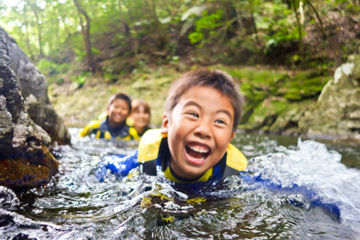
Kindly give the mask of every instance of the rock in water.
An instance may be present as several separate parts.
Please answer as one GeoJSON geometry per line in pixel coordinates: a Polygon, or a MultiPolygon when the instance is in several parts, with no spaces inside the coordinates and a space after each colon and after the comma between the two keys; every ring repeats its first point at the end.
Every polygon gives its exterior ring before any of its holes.
{"type": "Polygon", "coordinates": [[[45,129],[53,129],[48,131],[61,143],[66,143],[70,141],[69,134],[64,124],[59,121],[55,112],[50,105],[47,95],[47,88],[45,79],[36,67],[25,67],[30,63],[23,60],[29,60],[19,47],[15,47],[15,42],[0,26],[0,185],[6,186],[12,188],[36,187],[49,182],[52,176],[58,172],[58,162],[49,151],[47,147],[51,144],[51,138],[45,129]],[[28,96],[33,95],[39,104],[33,105],[36,116],[39,115],[36,121],[42,122],[46,126],[43,128],[36,124],[27,113],[32,111],[30,106],[27,106],[21,92],[22,87],[28,96]],[[27,85],[20,87],[20,81],[27,81],[27,85]],[[12,62],[14,58],[14,54],[16,54],[18,61],[12,62]],[[11,68],[17,66],[18,74],[11,68]],[[30,76],[36,75],[35,79],[31,80],[30,76]],[[23,69],[26,74],[24,75],[19,69],[23,69]],[[19,76],[25,80],[16,79],[19,76]],[[40,119],[49,117],[43,121],[40,119]],[[10,57],[12,51],[13,58],[10,57]],[[33,89],[38,89],[33,92],[33,89]]]}
{"type": "Polygon", "coordinates": [[[310,112],[306,114],[300,119],[299,124],[307,127],[309,136],[325,134],[335,136],[348,136],[356,139],[360,139],[360,55],[353,55],[348,58],[348,62],[343,64],[337,68],[334,74],[334,79],[330,80],[325,86],[322,91],[315,108],[310,112]]]}
{"type": "Polygon", "coordinates": [[[48,95],[48,85],[45,77],[20,48],[14,39],[10,36],[0,27],[0,30],[4,36],[5,44],[7,47],[7,54],[10,59],[10,68],[14,71],[21,93],[21,94],[25,101],[25,107],[31,119],[49,134],[52,142],[56,142],[61,145],[66,144],[70,144],[71,135],[69,133],[67,128],[62,119],[58,116],[50,102],[48,95]]]}

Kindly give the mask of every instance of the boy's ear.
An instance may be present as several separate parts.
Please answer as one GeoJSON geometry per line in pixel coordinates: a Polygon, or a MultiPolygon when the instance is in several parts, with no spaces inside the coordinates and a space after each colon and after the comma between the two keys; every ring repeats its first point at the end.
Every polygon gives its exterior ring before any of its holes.
{"type": "Polygon", "coordinates": [[[166,115],[166,113],[164,113],[163,118],[161,129],[161,133],[163,134],[167,134],[168,132],[168,128],[169,120],[166,115]]]}
{"type": "Polygon", "coordinates": [[[230,137],[230,141],[229,142],[234,138],[236,132],[233,132],[230,137]]]}

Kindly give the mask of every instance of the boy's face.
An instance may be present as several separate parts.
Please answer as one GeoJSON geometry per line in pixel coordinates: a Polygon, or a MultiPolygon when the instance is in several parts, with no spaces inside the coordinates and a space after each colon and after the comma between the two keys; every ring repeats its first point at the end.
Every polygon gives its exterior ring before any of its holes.
{"type": "Polygon", "coordinates": [[[129,114],[129,107],[126,101],[122,99],[115,99],[107,109],[107,111],[109,118],[109,123],[111,127],[118,127],[122,125],[125,121],[129,114]]]}
{"type": "Polygon", "coordinates": [[[193,179],[201,176],[207,170],[214,166],[222,158],[226,151],[228,145],[234,136],[232,132],[234,117],[234,110],[228,97],[221,95],[215,88],[200,86],[195,86],[186,91],[182,96],[170,115],[171,116],[164,115],[162,127],[162,133],[168,133],[168,143],[171,154],[171,169],[180,177],[188,179],[193,179]]]}

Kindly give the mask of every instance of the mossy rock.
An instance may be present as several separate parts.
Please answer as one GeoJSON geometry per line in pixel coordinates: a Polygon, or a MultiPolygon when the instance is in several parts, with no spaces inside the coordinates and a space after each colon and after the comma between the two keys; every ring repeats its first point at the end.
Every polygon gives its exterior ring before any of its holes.
{"type": "MultiPolygon", "coordinates": [[[[360,55],[352,55],[350,56],[349,56],[348,60],[349,62],[353,62],[354,64],[354,66],[360,66],[360,55]]],[[[355,67],[352,72],[352,74],[353,78],[357,80],[360,84],[360,69],[359,67],[355,67]]]]}
{"type": "Polygon", "coordinates": [[[267,99],[261,104],[258,105],[254,110],[254,111],[249,119],[246,124],[251,126],[252,129],[259,129],[264,126],[269,125],[271,125],[276,118],[279,113],[289,105],[289,103],[281,99],[277,99],[272,97],[267,99]]]}
{"type": "MultiPolygon", "coordinates": [[[[320,94],[323,88],[330,79],[330,77],[318,76],[308,79],[310,78],[301,79],[298,75],[291,81],[289,81],[282,85],[276,93],[279,96],[283,96],[290,101],[297,101],[312,98],[316,99],[320,94]]],[[[302,73],[300,76],[305,77],[310,75],[302,73]]]]}
{"type": "Polygon", "coordinates": [[[48,150],[45,146],[41,146],[41,150],[34,152],[28,152],[27,158],[22,157],[15,159],[4,159],[0,161],[0,185],[6,186],[12,188],[23,189],[28,188],[39,187],[50,182],[52,176],[54,176],[58,171],[59,163],[48,150]]]}
{"type": "Polygon", "coordinates": [[[292,103],[288,105],[280,112],[279,113],[275,122],[271,125],[270,130],[271,132],[282,133],[288,130],[288,129],[296,127],[299,130],[295,131],[299,133],[307,131],[301,127],[299,122],[306,112],[313,108],[316,104],[316,102],[312,100],[306,100],[308,101],[298,102],[292,103]]]}
{"type": "Polygon", "coordinates": [[[302,99],[302,97],[300,91],[296,89],[290,89],[284,96],[284,98],[290,101],[298,101],[302,99]]]}
{"type": "Polygon", "coordinates": [[[257,103],[262,101],[268,97],[269,96],[269,92],[267,92],[262,89],[258,89],[254,88],[251,84],[246,84],[248,83],[241,85],[241,91],[246,99],[248,103],[257,103]]]}
{"type": "Polygon", "coordinates": [[[242,82],[250,82],[254,85],[260,85],[258,84],[268,85],[272,82],[277,81],[283,78],[288,74],[284,71],[277,70],[262,68],[263,69],[251,68],[240,68],[236,69],[230,68],[226,68],[225,71],[235,78],[239,79],[242,82]]]}

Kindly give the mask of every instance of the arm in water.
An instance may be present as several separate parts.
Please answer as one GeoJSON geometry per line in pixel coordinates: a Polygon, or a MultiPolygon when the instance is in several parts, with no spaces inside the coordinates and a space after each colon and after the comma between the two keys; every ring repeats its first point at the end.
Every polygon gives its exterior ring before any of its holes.
{"type": "Polygon", "coordinates": [[[340,220],[340,209],[339,202],[334,202],[330,201],[328,202],[320,195],[315,190],[310,187],[304,186],[300,186],[294,183],[290,186],[283,186],[279,183],[261,174],[257,175],[253,175],[254,172],[248,170],[243,172],[238,172],[243,184],[247,185],[246,191],[252,191],[263,188],[271,191],[275,193],[281,193],[287,195],[295,194],[297,195],[301,195],[305,198],[299,201],[290,197],[287,202],[297,207],[306,207],[310,208],[315,207],[320,207],[332,217],[335,219],[340,220]]]}
{"type": "Polygon", "coordinates": [[[95,174],[96,177],[102,182],[104,181],[107,170],[110,169],[112,173],[116,175],[118,177],[122,177],[127,176],[130,171],[134,168],[138,167],[139,166],[138,157],[138,151],[136,151],[132,154],[126,155],[110,155],[103,157],[102,161],[95,174]]]}

